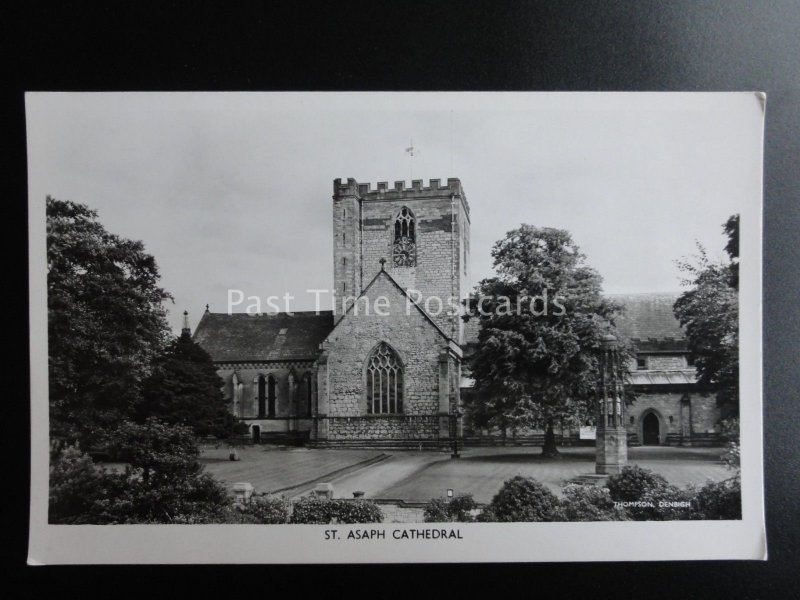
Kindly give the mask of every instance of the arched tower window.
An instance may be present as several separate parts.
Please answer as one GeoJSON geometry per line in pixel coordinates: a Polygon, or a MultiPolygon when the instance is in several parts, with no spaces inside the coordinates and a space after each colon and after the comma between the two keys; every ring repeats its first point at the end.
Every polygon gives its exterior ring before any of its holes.
{"type": "Polygon", "coordinates": [[[367,361],[366,376],[367,400],[367,412],[371,414],[380,414],[403,413],[403,367],[397,355],[387,344],[381,343],[373,352],[367,361]]]}
{"type": "Polygon", "coordinates": [[[393,264],[399,267],[416,266],[416,236],[415,217],[409,208],[403,207],[395,218],[394,226],[393,249],[393,264]]]}

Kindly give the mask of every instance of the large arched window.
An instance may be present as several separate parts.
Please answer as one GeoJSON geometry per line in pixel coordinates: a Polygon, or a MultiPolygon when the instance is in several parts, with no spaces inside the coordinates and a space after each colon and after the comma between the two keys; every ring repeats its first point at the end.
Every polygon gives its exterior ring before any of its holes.
{"type": "Polygon", "coordinates": [[[368,358],[366,372],[367,402],[367,412],[373,414],[382,414],[403,413],[403,370],[401,362],[395,352],[386,343],[381,343],[368,358]]]}
{"type": "Polygon", "coordinates": [[[399,267],[416,266],[416,236],[415,217],[409,208],[403,207],[395,218],[394,226],[393,249],[393,264],[399,267]]]}
{"type": "Polygon", "coordinates": [[[274,418],[276,409],[276,379],[271,375],[265,378],[264,375],[259,375],[257,383],[258,418],[274,418]]]}

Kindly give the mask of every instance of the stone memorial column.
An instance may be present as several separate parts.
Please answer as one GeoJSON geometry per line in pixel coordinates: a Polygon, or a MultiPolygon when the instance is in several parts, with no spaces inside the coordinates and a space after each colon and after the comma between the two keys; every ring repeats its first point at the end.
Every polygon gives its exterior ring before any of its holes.
{"type": "Polygon", "coordinates": [[[627,463],[627,431],[624,421],[624,407],[621,376],[619,366],[618,343],[616,338],[611,334],[604,336],[602,342],[600,364],[600,382],[596,437],[596,474],[618,474],[627,463]]]}

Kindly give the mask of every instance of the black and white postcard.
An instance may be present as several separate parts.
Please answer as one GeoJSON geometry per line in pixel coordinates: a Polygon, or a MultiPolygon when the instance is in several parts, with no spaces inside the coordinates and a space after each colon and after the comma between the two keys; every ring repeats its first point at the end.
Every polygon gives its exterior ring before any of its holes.
{"type": "Polygon", "coordinates": [[[32,471],[29,563],[292,563],[694,560],[766,558],[762,484],[761,325],[762,144],[766,96],[757,92],[711,93],[38,93],[26,94],[29,179],[32,471]]]}

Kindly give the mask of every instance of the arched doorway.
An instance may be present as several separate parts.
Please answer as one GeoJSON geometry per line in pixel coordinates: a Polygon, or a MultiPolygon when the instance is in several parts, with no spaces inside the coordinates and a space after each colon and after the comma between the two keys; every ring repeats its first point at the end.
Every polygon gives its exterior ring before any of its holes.
{"type": "Polygon", "coordinates": [[[254,443],[259,443],[260,441],[260,435],[261,431],[259,425],[253,425],[251,429],[252,433],[252,439],[254,443]]]}
{"type": "Polygon", "coordinates": [[[660,440],[659,432],[660,424],[657,415],[651,412],[644,417],[642,425],[643,439],[643,445],[660,445],[660,440]]]}

